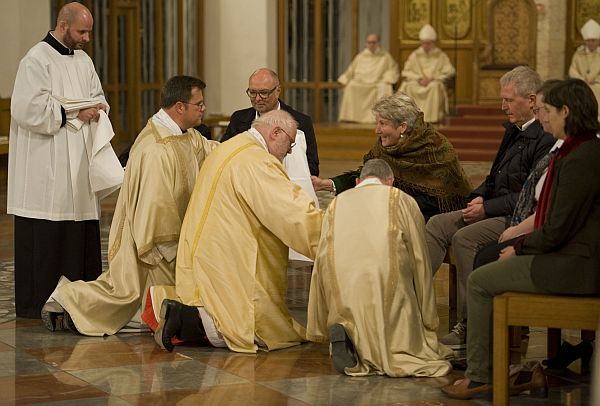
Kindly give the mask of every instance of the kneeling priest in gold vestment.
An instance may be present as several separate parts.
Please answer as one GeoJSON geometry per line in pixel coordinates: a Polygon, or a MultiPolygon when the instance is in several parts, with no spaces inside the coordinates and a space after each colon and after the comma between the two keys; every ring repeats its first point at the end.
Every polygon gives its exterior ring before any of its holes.
{"type": "Polygon", "coordinates": [[[271,350],[293,346],[305,341],[305,329],[292,318],[286,305],[288,247],[313,260],[320,234],[322,216],[311,197],[289,179],[281,162],[294,146],[297,124],[289,114],[282,110],[272,110],[255,119],[250,129],[222,143],[207,159],[202,168],[183,222],[177,257],[176,288],[155,286],[150,295],[152,302],[144,313],[144,318],[158,315],[159,322],[155,335],[158,344],[169,351],[173,350],[173,338],[188,341],[203,340],[214,346],[225,347],[237,352],[255,353],[258,349],[271,350]]]}
{"type": "Polygon", "coordinates": [[[92,282],[76,281],[59,285],[42,311],[42,318],[50,330],[66,328],[85,335],[98,336],[115,334],[126,325],[138,329],[143,327],[140,318],[144,294],[151,285],[174,283],[177,246],[184,214],[195,183],[198,171],[205,158],[219,143],[215,141],[208,141],[192,128],[200,124],[205,110],[203,91],[205,84],[199,79],[187,76],[175,76],[166,82],[161,95],[161,108],[148,122],[137,138],[131,150],[123,182],[116,205],[109,236],[108,249],[109,269],[92,282]]]}
{"type": "Polygon", "coordinates": [[[307,339],[320,342],[330,341],[334,367],[341,373],[354,376],[383,375],[394,377],[417,376],[445,376],[451,369],[449,358],[453,352],[439,342],[436,333],[439,323],[427,248],[424,235],[424,221],[416,202],[411,196],[392,186],[394,176],[390,166],[380,158],[365,162],[357,187],[341,194],[332,201],[326,212],[311,282],[308,309],[307,339]]]}

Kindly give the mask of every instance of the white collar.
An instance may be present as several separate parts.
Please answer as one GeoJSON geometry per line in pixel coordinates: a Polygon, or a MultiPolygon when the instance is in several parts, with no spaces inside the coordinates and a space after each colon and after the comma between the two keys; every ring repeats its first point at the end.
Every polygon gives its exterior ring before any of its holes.
{"type": "Polygon", "coordinates": [[[268,148],[266,142],[260,132],[254,128],[250,128],[248,131],[259,143],[264,149],[268,151],[268,148]]]}
{"type": "Polygon", "coordinates": [[[527,127],[533,123],[536,119],[534,116],[533,118],[528,121],[529,122],[524,123],[521,127],[517,126],[517,129],[518,127],[520,131],[525,131],[527,127]]]}
{"type": "Polygon", "coordinates": [[[172,134],[179,135],[183,134],[182,130],[179,126],[169,115],[164,109],[160,109],[152,118],[152,119],[155,124],[165,128],[169,130],[172,134]]]}
{"type": "Polygon", "coordinates": [[[379,178],[373,177],[368,177],[360,182],[356,187],[357,188],[361,187],[375,184],[382,185],[382,183],[379,178]]]}

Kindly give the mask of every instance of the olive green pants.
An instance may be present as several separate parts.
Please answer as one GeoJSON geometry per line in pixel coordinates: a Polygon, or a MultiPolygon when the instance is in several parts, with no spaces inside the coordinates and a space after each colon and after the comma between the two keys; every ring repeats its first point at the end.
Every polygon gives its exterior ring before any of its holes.
{"type": "Polygon", "coordinates": [[[493,262],[474,270],[469,277],[467,283],[467,366],[466,376],[473,381],[485,383],[492,383],[492,372],[493,302],[494,296],[507,292],[544,293],[534,285],[531,276],[531,267],[534,255],[523,255],[493,262]]]}

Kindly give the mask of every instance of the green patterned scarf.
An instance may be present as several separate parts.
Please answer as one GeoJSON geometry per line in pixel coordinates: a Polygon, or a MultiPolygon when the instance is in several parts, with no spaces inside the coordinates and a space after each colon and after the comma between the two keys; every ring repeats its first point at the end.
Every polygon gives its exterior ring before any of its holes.
{"type": "Polygon", "coordinates": [[[395,176],[394,185],[410,195],[426,194],[436,198],[440,212],[447,212],[464,208],[466,196],[471,192],[472,188],[459,162],[453,147],[444,135],[436,131],[432,124],[424,123],[422,113],[417,120],[412,131],[401,138],[397,145],[389,147],[383,147],[379,138],[374,146],[363,158],[363,162],[375,158],[383,159],[390,164],[395,176]]]}

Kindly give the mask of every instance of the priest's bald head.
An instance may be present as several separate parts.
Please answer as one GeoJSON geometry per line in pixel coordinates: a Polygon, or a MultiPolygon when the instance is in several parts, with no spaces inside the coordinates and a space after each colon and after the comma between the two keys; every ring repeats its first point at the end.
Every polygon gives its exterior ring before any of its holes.
{"type": "Polygon", "coordinates": [[[252,128],[255,128],[261,135],[265,141],[268,151],[277,158],[282,161],[289,152],[290,154],[295,142],[297,127],[297,123],[290,114],[282,110],[273,110],[261,115],[252,122],[252,128]]]}
{"type": "Polygon", "coordinates": [[[90,40],[90,36],[93,26],[93,18],[89,9],[80,3],[72,2],[63,6],[59,12],[55,29],[53,33],[56,38],[71,50],[82,49],[90,40]]]}

